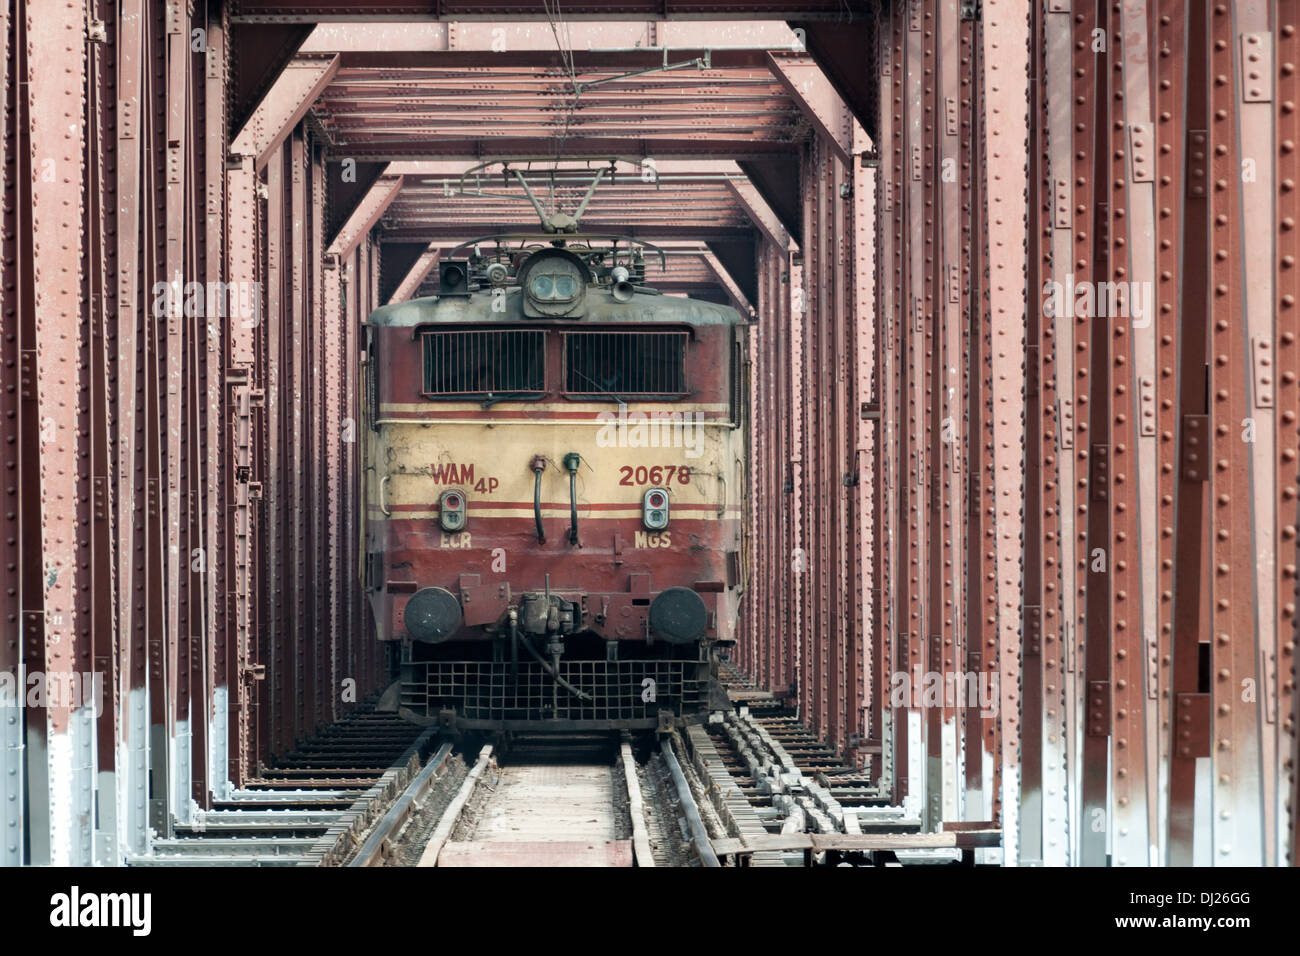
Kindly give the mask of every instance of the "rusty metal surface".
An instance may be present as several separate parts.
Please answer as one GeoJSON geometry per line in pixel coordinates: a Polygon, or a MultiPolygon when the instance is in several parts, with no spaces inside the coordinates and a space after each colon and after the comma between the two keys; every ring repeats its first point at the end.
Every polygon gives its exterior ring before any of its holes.
{"type": "MultiPolygon", "coordinates": [[[[927,0],[850,4],[853,42],[831,42],[845,3],[568,3],[554,33],[540,3],[386,3],[386,16],[355,27],[361,3],[10,1],[0,5],[4,204],[0,249],[0,461],[4,461],[0,669],[61,681],[92,674],[105,703],[0,700],[5,772],[29,798],[4,810],[6,863],[111,863],[141,853],[298,744],[382,688],[391,663],[364,623],[360,535],[363,319],[377,305],[435,291],[435,263],[462,241],[532,225],[531,210],[497,180],[489,197],[458,193],[460,172],[490,157],[651,158],[655,177],[626,162],[586,211],[587,226],[664,244],[670,266],[650,284],[753,312],[746,380],[750,437],[745,604],[732,660],[932,831],[959,820],[1002,829],[1004,863],[1105,865],[1294,863],[1299,841],[1295,661],[1300,346],[1295,313],[1295,5],[1278,1],[927,0]],[[212,289],[236,287],[237,314],[207,314],[212,289]],[[680,59],[685,66],[610,81],[680,59]]],[[[579,198],[586,182],[565,174],[553,186],[562,203],[579,198]]]]}

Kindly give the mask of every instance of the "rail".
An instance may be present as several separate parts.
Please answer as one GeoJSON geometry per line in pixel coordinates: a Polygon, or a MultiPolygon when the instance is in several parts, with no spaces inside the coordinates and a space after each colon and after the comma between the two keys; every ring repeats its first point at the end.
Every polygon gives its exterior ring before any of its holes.
{"type": "Polygon", "coordinates": [[[674,781],[682,810],[686,818],[692,837],[692,842],[698,857],[703,866],[711,868],[721,866],[695,801],[688,782],[676,757],[670,740],[666,738],[661,742],[661,749],[674,781]]]}
{"type": "Polygon", "coordinates": [[[350,867],[367,867],[381,864],[388,854],[392,839],[409,820],[412,809],[418,808],[420,802],[445,765],[452,750],[452,743],[444,743],[429,762],[388,810],[372,830],[354,858],[346,865],[350,867]]]}

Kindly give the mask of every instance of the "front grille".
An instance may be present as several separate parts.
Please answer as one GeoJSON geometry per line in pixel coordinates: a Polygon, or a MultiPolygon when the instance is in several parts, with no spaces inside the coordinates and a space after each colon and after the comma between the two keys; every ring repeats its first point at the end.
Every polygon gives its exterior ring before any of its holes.
{"type": "Polygon", "coordinates": [[[688,333],[673,331],[638,332],[634,331],[565,332],[565,391],[570,395],[593,396],[606,398],[665,397],[686,396],[685,360],[688,333]]]}
{"type": "Polygon", "coordinates": [[[402,664],[401,706],[420,717],[436,718],[441,709],[455,709],[459,718],[470,721],[567,721],[606,722],[655,720],[662,709],[680,714],[698,711],[706,699],[707,681],[696,679],[703,666],[693,662],[671,661],[561,661],[559,675],[592,698],[583,701],[556,683],[538,663],[520,661],[516,680],[511,683],[509,662],[418,662],[402,664]],[[642,700],[652,685],[654,700],[642,700]]]}
{"type": "Polygon", "coordinates": [[[427,397],[448,397],[474,395],[529,395],[545,393],[545,332],[538,330],[437,330],[422,333],[424,368],[423,394],[427,397]]]}

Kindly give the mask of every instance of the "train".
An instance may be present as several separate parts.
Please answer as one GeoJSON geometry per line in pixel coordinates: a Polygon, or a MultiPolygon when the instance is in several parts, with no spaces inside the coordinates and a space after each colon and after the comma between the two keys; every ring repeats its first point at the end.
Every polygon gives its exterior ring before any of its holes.
{"type": "Polygon", "coordinates": [[[745,575],[745,419],[748,396],[748,320],[730,306],[658,291],[647,283],[647,268],[666,265],[663,251],[630,237],[582,235],[561,215],[540,233],[500,236],[465,244],[438,261],[438,294],[379,307],[365,321],[363,372],[364,585],[377,641],[385,642],[400,673],[399,712],[408,720],[457,732],[670,731],[729,705],[718,679],[719,656],[733,645],[745,575]]]}

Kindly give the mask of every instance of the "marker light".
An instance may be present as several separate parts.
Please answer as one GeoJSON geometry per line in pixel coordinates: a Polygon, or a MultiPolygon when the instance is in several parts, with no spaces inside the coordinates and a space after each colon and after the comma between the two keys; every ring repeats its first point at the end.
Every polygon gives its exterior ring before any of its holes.
{"type": "Polygon", "coordinates": [[[659,531],[665,529],[669,522],[669,509],[668,494],[665,489],[651,488],[646,491],[643,497],[643,523],[646,529],[653,531],[659,531]]]}
{"type": "Polygon", "coordinates": [[[450,490],[442,493],[440,497],[439,522],[444,531],[453,532],[463,530],[466,522],[466,503],[462,492],[450,490]]]}

